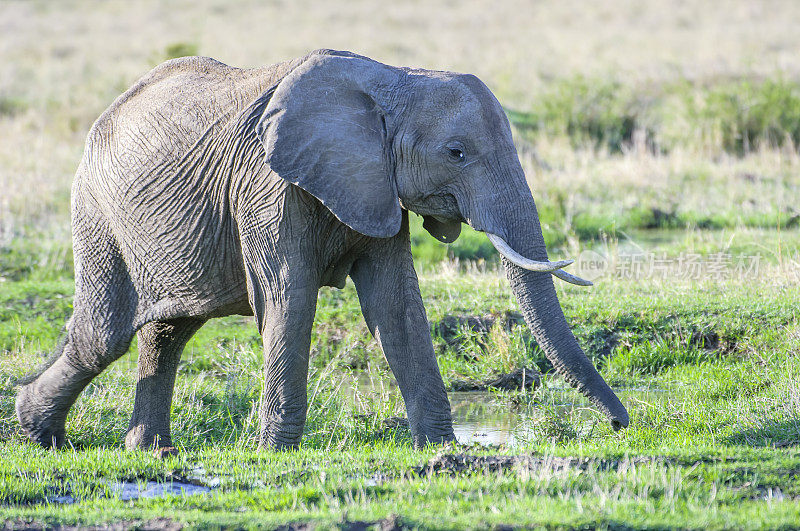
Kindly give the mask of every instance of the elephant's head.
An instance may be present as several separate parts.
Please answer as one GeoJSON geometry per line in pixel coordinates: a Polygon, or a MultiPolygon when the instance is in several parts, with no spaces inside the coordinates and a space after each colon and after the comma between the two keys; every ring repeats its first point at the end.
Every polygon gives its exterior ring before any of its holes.
{"type": "Polygon", "coordinates": [[[615,429],[629,425],[628,412],[580,348],[570,330],[558,302],[551,275],[577,284],[591,284],[560,270],[571,262],[549,262],[535,204],[514,146],[510,126],[501,105],[486,86],[473,75],[389,67],[360,56],[343,52],[320,51],[311,54],[275,87],[257,128],[272,170],[315,196],[349,227],[371,237],[392,237],[401,226],[401,207],[425,216],[424,227],[441,241],[450,242],[457,238],[462,222],[486,234],[502,256],[506,271],[529,328],[557,371],[607,415],[615,429]]]}

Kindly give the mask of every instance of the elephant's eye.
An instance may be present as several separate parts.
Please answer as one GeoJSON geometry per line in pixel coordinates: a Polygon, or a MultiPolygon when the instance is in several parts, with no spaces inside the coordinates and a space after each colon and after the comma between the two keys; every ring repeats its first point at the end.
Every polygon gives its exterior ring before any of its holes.
{"type": "Polygon", "coordinates": [[[464,160],[465,156],[463,152],[460,148],[456,147],[448,147],[449,156],[453,162],[461,162],[464,160]]]}

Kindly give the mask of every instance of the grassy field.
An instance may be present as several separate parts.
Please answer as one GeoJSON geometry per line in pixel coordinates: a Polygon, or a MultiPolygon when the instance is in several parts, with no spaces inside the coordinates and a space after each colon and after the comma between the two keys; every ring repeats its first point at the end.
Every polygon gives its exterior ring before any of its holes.
{"type": "MultiPolygon", "coordinates": [[[[501,2],[381,3],[356,0],[345,7],[316,2],[151,2],[80,2],[8,1],[0,3],[0,373],[0,517],[6,527],[103,524],[266,527],[314,525],[337,528],[603,527],[608,528],[797,528],[800,517],[800,62],[799,4],[790,1],[660,2],[501,2]],[[492,248],[482,235],[467,229],[451,247],[434,242],[413,219],[414,252],[442,374],[450,391],[479,386],[525,367],[543,373],[541,385],[529,390],[490,389],[474,393],[474,412],[506,435],[507,443],[412,450],[402,402],[382,354],[365,327],[353,286],[322,290],[313,334],[308,423],[300,452],[276,453],[257,450],[257,401],[261,388],[261,343],[251,319],[230,317],[208,323],[186,347],[176,387],[171,425],[182,454],[165,460],[121,449],[133,400],[136,346],[89,386],[72,411],[67,427],[71,447],[51,453],[23,442],[13,411],[16,380],[43,364],[71,313],[72,259],[68,210],[69,187],[90,124],[115,97],[155,64],[169,57],[201,53],[237,66],[263,66],[320,47],[350,49],[389,63],[474,72],[498,95],[513,125],[518,150],[538,206],[552,258],[601,257],[604,268],[589,290],[558,283],[559,295],[577,338],[631,411],[631,427],[615,434],[586,400],[563,384],[526,331],[492,248]],[[155,488],[151,484],[194,484],[202,493],[127,500],[121,488],[155,488]]],[[[463,426],[469,441],[485,440],[463,426]]]]}
{"type": "MultiPolygon", "coordinates": [[[[379,350],[365,328],[353,288],[322,291],[314,333],[308,422],[301,452],[279,455],[256,450],[260,355],[259,336],[248,318],[226,318],[210,323],[190,342],[182,362],[173,409],[173,436],[183,451],[179,457],[160,461],[145,453],[127,453],[121,447],[132,405],[135,369],[135,349],[93,382],[75,406],[67,430],[72,447],[54,453],[23,443],[13,415],[13,380],[40,365],[70,311],[71,280],[59,268],[36,267],[4,283],[0,303],[0,437],[4,458],[0,464],[0,516],[15,522],[86,523],[116,520],[145,521],[164,516],[187,524],[261,526],[307,522],[343,526],[400,516],[399,525],[449,528],[501,525],[536,525],[729,528],[793,526],[800,517],[800,451],[800,320],[800,263],[776,258],[798,253],[797,233],[782,236],[794,244],[770,242],[768,233],[700,233],[649,245],[650,252],[672,258],[695,252],[705,258],[731,249],[730,240],[740,238],[738,253],[764,256],[756,271],[744,275],[733,262],[722,277],[680,278],[633,280],[613,269],[590,290],[561,286],[561,298],[578,338],[631,410],[631,427],[615,434],[582,397],[562,384],[521,326],[514,326],[515,303],[503,277],[494,267],[448,263],[424,265],[421,280],[443,375],[450,389],[459,381],[480,382],[527,365],[545,373],[543,385],[530,391],[493,391],[493,400],[526,420],[515,427],[515,445],[411,450],[408,429],[392,420],[404,415],[403,405],[379,350]],[[214,487],[209,494],[120,501],[115,484],[186,481],[214,487]],[[496,323],[487,330],[474,326],[465,317],[496,323]],[[79,503],[53,503],[66,495],[79,503]],[[373,386],[357,385],[367,377],[373,386]]],[[[56,256],[49,263],[61,264],[62,252],[40,249],[39,256],[56,256]]],[[[615,261],[623,264],[625,256],[618,241],[615,261]]]]}

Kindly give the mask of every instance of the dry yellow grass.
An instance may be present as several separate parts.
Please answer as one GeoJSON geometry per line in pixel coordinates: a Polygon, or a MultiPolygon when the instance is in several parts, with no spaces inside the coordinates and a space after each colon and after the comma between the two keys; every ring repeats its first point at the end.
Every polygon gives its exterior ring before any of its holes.
{"type": "MultiPolygon", "coordinates": [[[[277,2],[204,0],[165,2],[151,0],[133,2],[3,1],[0,6],[0,94],[9,107],[0,114],[0,238],[47,219],[53,211],[59,224],[65,225],[69,184],[80,156],[84,136],[94,118],[133,81],[164,58],[165,49],[176,42],[196,45],[198,52],[238,66],[260,66],[293,57],[319,47],[349,49],[392,64],[472,72],[483,78],[505,104],[524,109],[548,80],[579,74],[619,79],[633,85],[680,79],[704,80],[722,77],[783,75],[794,79],[800,72],[799,3],[792,1],[677,2],[618,0],[603,2],[509,0],[505,1],[389,2],[358,0],[342,3],[318,1],[277,2]]],[[[626,202],[636,201],[636,194],[659,194],[663,183],[684,171],[687,155],[695,165],[698,155],[676,153],[667,160],[639,153],[610,156],[566,152],[557,143],[537,146],[545,159],[559,171],[545,172],[525,159],[534,187],[582,188],[623,186],[626,202]]],[[[751,164],[758,166],[752,174],[797,174],[797,156],[770,153],[740,162],[701,161],[723,186],[751,164]]],[[[797,199],[780,187],[773,187],[762,200],[784,202],[797,199]]]]}

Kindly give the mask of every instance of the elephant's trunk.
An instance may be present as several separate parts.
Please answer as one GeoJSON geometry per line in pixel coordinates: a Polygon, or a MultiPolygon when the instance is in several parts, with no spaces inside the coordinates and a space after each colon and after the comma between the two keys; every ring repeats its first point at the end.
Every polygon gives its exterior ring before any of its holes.
{"type": "Polygon", "coordinates": [[[578,344],[567,323],[558,300],[553,283],[553,275],[573,283],[587,285],[592,284],[560,270],[567,262],[549,262],[535,204],[525,182],[523,172],[520,167],[507,178],[519,182],[518,190],[508,186],[509,195],[494,198],[495,209],[474,209],[481,214],[473,221],[478,229],[494,235],[491,239],[503,256],[503,262],[512,288],[525,319],[537,342],[558,372],[572,385],[591,400],[610,420],[615,429],[628,426],[629,420],[628,413],[618,398],[597,371],[578,344]]]}
{"type": "Polygon", "coordinates": [[[559,374],[586,396],[610,419],[613,428],[617,429],[628,426],[629,418],[627,411],[618,398],[597,371],[578,344],[568,325],[561,308],[553,284],[552,276],[548,273],[527,271],[503,258],[507,275],[524,317],[536,340],[559,374]]]}

